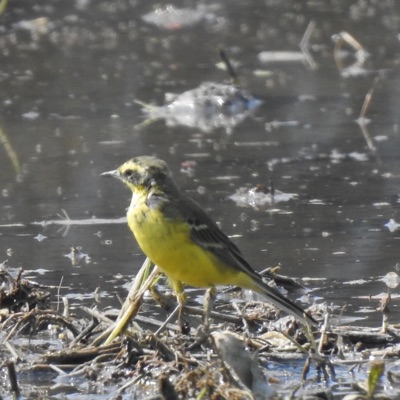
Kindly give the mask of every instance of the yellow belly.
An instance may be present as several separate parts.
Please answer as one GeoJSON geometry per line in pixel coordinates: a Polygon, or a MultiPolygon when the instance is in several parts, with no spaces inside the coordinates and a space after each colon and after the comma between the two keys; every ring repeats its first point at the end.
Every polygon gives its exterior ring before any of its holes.
{"type": "Polygon", "coordinates": [[[210,252],[205,250],[190,239],[190,226],[184,223],[177,223],[166,218],[157,210],[150,210],[146,208],[139,212],[136,207],[135,212],[128,211],[128,223],[140,247],[147,257],[153,262],[172,280],[179,281],[194,287],[209,287],[220,284],[232,284],[247,287],[251,284],[251,278],[244,273],[222,263],[210,252]]]}

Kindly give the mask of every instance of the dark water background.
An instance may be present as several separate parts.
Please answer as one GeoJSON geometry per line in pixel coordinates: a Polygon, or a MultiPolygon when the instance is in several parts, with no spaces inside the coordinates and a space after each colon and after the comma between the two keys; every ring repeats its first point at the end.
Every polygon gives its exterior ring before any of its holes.
{"type": "MultiPolygon", "coordinates": [[[[165,28],[145,21],[142,17],[157,7],[152,1],[31,1],[13,0],[0,17],[0,126],[2,133],[0,152],[0,262],[8,259],[7,266],[32,271],[26,275],[48,284],[66,286],[62,293],[77,305],[92,302],[95,287],[100,287],[104,306],[119,304],[115,295],[126,296],[123,286],[138,269],[144,259],[124,222],[105,224],[99,219],[113,220],[122,217],[129,202],[129,193],[115,182],[98,178],[101,172],[112,169],[134,155],[154,154],[167,160],[182,191],[196,198],[238,245],[256,270],[281,264],[285,275],[319,279],[308,283],[318,301],[334,305],[336,315],[346,305],[345,316],[367,318],[362,324],[380,325],[381,315],[375,311],[380,301],[368,299],[388,291],[382,277],[395,270],[399,259],[399,236],[383,226],[398,214],[400,186],[399,81],[399,4],[394,1],[237,1],[202,2],[176,1],[175,7],[196,9],[200,18],[188,24],[169,22],[165,28]],[[225,82],[228,74],[217,67],[221,47],[226,50],[240,77],[241,85],[265,103],[230,132],[222,127],[209,132],[194,128],[169,124],[162,119],[143,125],[146,116],[135,100],[161,105],[167,92],[182,93],[206,81],[225,82]],[[294,199],[263,208],[241,207],[228,198],[239,188],[270,182],[283,192],[298,194],[294,199]],[[335,61],[333,36],[345,31],[358,40],[370,56],[355,70],[341,69],[335,61]],[[308,46],[317,69],[299,61],[261,62],[259,54],[268,51],[299,52],[299,43],[311,20],[315,23],[308,46]],[[367,127],[376,151],[370,151],[357,122],[366,95],[378,75],[383,75],[375,87],[366,117],[371,121],[367,127]],[[67,256],[73,244],[91,257],[74,268],[67,256]],[[59,222],[64,211],[71,221],[67,228],[59,222]]],[[[339,55],[345,67],[355,62],[354,49],[344,44],[339,55]]],[[[397,288],[393,290],[391,322],[398,322],[397,288]]]]}

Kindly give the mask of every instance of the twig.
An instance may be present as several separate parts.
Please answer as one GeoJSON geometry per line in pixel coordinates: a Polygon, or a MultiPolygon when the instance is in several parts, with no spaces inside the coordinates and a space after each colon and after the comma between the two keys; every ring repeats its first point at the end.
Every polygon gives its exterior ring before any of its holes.
{"type": "Polygon", "coordinates": [[[376,76],[371,86],[366,95],[360,112],[359,119],[364,119],[371,102],[373,93],[378,83],[382,78],[382,74],[376,76]]]}
{"type": "MultiPolygon", "coordinates": [[[[122,314],[116,322],[113,330],[105,342],[105,344],[109,344],[113,339],[123,332],[130,321],[133,317],[139,310],[143,294],[153,283],[159,273],[159,271],[156,266],[149,275],[144,283],[140,279],[136,279],[134,285],[133,290],[131,289],[127,299],[122,308],[122,314]],[[134,297],[131,296],[131,292],[134,292],[134,297]]],[[[146,260],[138,274],[139,276],[141,271],[144,276],[144,271],[150,267],[151,262],[148,260],[146,260]]],[[[143,278],[140,275],[139,278],[143,278]]]]}
{"type": "Polygon", "coordinates": [[[316,70],[318,67],[317,63],[314,60],[309,50],[310,47],[309,44],[311,36],[314,30],[316,25],[315,21],[310,21],[304,33],[299,45],[300,49],[301,50],[308,65],[311,70],[316,70]]]}
{"type": "MultiPolygon", "coordinates": [[[[166,327],[169,323],[176,315],[180,309],[180,305],[177,305],[173,312],[172,312],[164,322],[155,333],[154,335],[157,337],[166,327]]],[[[177,325],[176,327],[177,329],[175,330],[180,330],[180,329],[177,325]]]]}
{"type": "Polygon", "coordinates": [[[57,366],[52,364],[49,364],[48,367],[55,371],[60,375],[67,375],[67,374],[64,370],[57,366]]]}
{"type": "Polygon", "coordinates": [[[139,382],[144,378],[144,375],[142,374],[138,376],[133,378],[127,382],[122,386],[118,389],[117,388],[117,393],[121,393],[123,392],[129,387],[133,385],[135,385],[139,382]]]}
{"type": "Polygon", "coordinates": [[[7,341],[4,343],[7,348],[7,349],[11,354],[13,358],[17,361],[21,360],[21,359],[16,350],[13,346],[9,341],[7,341]]]}
{"type": "Polygon", "coordinates": [[[366,117],[367,112],[372,101],[372,97],[376,87],[378,83],[382,78],[382,73],[381,75],[376,76],[371,86],[366,95],[360,112],[359,117],[355,122],[361,127],[361,131],[369,149],[374,153],[376,152],[376,148],[371,138],[367,128],[369,121],[366,117]]]}
{"type": "Polygon", "coordinates": [[[99,321],[95,318],[93,318],[91,322],[84,330],[79,333],[79,335],[74,338],[75,339],[71,341],[69,348],[73,348],[79,341],[90,333],[99,325],[99,321]]]}
{"type": "Polygon", "coordinates": [[[318,349],[318,351],[321,355],[323,352],[323,346],[325,345],[327,338],[327,331],[329,324],[330,313],[326,313],[324,318],[324,322],[321,327],[320,330],[320,335],[321,333],[318,349]]]}
{"type": "MultiPolygon", "coordinates": [[[[368,56],[368,52],[364,48],[354,37],[347,32],[344,31],[334,36],[335,45],[334,50],[334,59],[338,69],[343,70],[344,69],[340,55],[340,51],[344,43],[348,44],[354,51],[355,61],[351,66],[353,68],[362,66],[368,56]]],[[[345,69],[349,70],[350,66],[345,69]]]]}
{"type": "Polygon", "coordinates": [[[161,340],[154,335],[155,334],[151,334],[146,337],[146,339],[147,343],[152,347],[159,351],[164,357],[166,361],[172,361],[176,359],[177,354],[166,345],[165,341],[161,340]]]}
{"type": "Polygon", "coordinates": [[[247,336],[250,337],[250,332],[249,325],[247,321],[243,315],[242,311],[239,308],[238,304],[236,302],[232,304],[237,313],[240,317],[246,332],[247,336]]]}
{"type": "Polygon", "coordinates": [[[70,314],[69,309],[69,303],[68,298],[64,296],[65,297],[62,297],[64,308],[63,315],[65,318],[69,318],[70,314]]]}
{"type": "MultiPolygon", "coordinates": [[[[17,176],[21,174],[21,166],[17,154],[13,148],[7,136],[0,127],[0,143],[2,143],[3,144],[7,154],[14,168],[15,172],[17,176]]],[[[4,10],[6,6],[7,2],[8,1],[2,0],[0,3],[0,15],[4,10]]]]}
{"type": "MultiPolygon", "coordinates": [[[[232,323],[238,325],[242,324],[242,320],[241,318],[234,315],[225,314],[213,311],[211,311],[210,316],[211,318],[220,320],[221,321],[232,323]]],[[[199,307],[195,307],[184,305],[183,310],[185,312],[195,315],[201,315],[205,314],[203,309],[199,307]]]]}
{"type": "Polygon", "coordinates": [[[57,309],[56,307],[57,312],[59,311],[59,307],[61,302],[60,301],[61,297],[60,293],[61,289],[64,276],[62,276],[60,280],[60,282],[57,289],[57,296],[56,294],[57,300],[57,309]]]}
{"type": "Polygon", "coordinates": [[[20,391],[18,385],[17,377],[15,369],[15,365],[13,361],[8,361],[6,364],[11,387],[10,390],[13,395],[13,399],[14,398],[18,399],[20,395],[20,391]]]}
{"type": "Polygon", "coordinates": [[[92,362],[94,358],[104,355],[108,356],[111,352],[115,357],[120,348],[120,343],[114,343],[108,346],[94,347],[90,347],[82,349],[69,351],[63,350],[51,353],[52,354],[46,354],[42,356],[42,362],[50,364],[75,364],[79,363],[81,364],[88,361],[92,362]]]}
{"type": "Polygon", "coordinates": [[[240,85],[240,82],[238,76],[231,63],[226,53],[222,48],[219,53],[220,57],[222,61],[225,65],[229,75],[232,81],[233,85],[238,86],[240,85]]]}
{"type": "Polygon", "coordinates": [[[105,323],[110,325],[114,323],[114,320],[111,319],[102,313],[97,309],[95,308],[91,308],[83,306],[81,306],[80,309],[94,318],[95,318],[105,323]]]}

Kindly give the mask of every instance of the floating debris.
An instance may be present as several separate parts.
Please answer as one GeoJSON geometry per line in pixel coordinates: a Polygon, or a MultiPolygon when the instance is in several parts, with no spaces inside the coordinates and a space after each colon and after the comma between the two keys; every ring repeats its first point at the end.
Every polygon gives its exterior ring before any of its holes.
{"type": "MultiPolygon", "coordinates": [[[[67,213],[64,209],[61,209],[61,213],[56,215],[61,219],[51,219],[40,221],[34,221],[29,224],[16,223],[8,224],[0,224],[0,228],[25,228],[28,226],[40,226],[44,228],[51,226],[58,226],[60,227],[58,231],[62,231],[63,232],[62,236],[66,236],[68,233],[71,226],[99,225],[114,224],[119,224],[126,223],[126,217],[122,217],[114,219],[108,219],[94,218],[82,219],[74,220],[70,219],[67,213]]],[[[47,238],[46,236],[39,234],[33,239],[41,241],[47,238]]],[[[31,234],[28,233],[24,234],[19,234],[15,236],[31,236],[31,234]]],[[[101,232],[97,233],[100,238],[101,232]]]]}
{"type": "Polygon", "coordinates": [[[304,62],[305,58],[303,53],[299,51],[263,51],[258,54],[259,61],[264,63],[285,62],[299,62],[297,61],[304,62]]]}
{"type": "Polygon", "coordinates": [[[258,54],[258,58],[260,62],[265,63],[277,63],[300,62],[304,63],[312,70],[317,69],[317,65],[312,56],[310,52],[310,39],[313,32],[315,28],[315,22],[311,21],[308,25],[299,45],[301,51],[263,51],[258,54]]]}
{"type": "Polygon", "coordinates": [[[384,225],[384,226],[388,228],[392,233],[400,229],[400,224],[395,221],[394,219],[390,219],[389,222],[384,225]]]}
{"type": "Polygon", "coordinates": [[[22,116],[23,118],[33,120],[37,119],[40,115],[38,112],[34,111],[28,111],[30,112],[23,113],[22,116]]]}
{"type": "Polygon", "coordinates": [[[48,236],[41,235],[43,234],[38,234],[38,235],[34,237],[34,239],[40,242],[48,238],[46,237],[48,236]]]}
{"type": "Polygon", "coordinates": [[[45,17],[40,17],[35,19],[29,20],[22,20],[12,25],[14,29],[21,30],[29,31],[32,35],[33,39],[37,40],[39,37],[48,33],[52,27],[52,22],[51,24],[49,18],[45,17]]]}
{"type": "MultiPolygon", "coordinates": [[[[18,155],[10,141],[7,134],[0,128],[0,142],[4,147],[6,154],[10,160],[14,168],[17,178],[21,176],[22,169],[21,166],[18,155]]],[[[7,197],[8,193],[3,188],[3,196],[7,197]]]]}
{"type": "Polygon", "coordinates": [[[199,129],[204,132],[210,132],[218,128],[224,128],[229,134],[234,127],[242,121],[252,112],[262,104],[262,101],[251,96],[248,92],[233,85],[215,83],[211,82],[204,82],[197,88],[178,94],[166,94],[166,100],[168,104],[158,107],[137,102],[144,106],[144,110],[147,114],[149,120],[158,119],[165,119],[167,126],[174,126],[182,125],[199,129]]]}
{"type": "Polygon", "coordinates": [[[334,53],[334,57],[337,67],[340,72],[341,76],[345,78],[361,76],[365,75],[370,72],[365,69],[364,65],[369,56],[369,54],[364,48],[352,35],[347,32],[341,32],[332,36],[332,39],[335,43],[334,53]],[[342,50],[344,45],[347,45],[352,51],[351,55],[353,58],[347,66],[344,65],[343,60],[350,55],[342,50]]]}
{"type": "Polygon", "coordinates": [[[71,249],[70,253],[63,255],[66,257],[70,259],[71,261],[72,266],[78,266],[80,261],[83,259],[84,260],[86,264],[90,263],[90,256],[87,254],[82,252],[82,247],[80,246],[72,246],[71,249]]]}
{"type": "Polygon", "coordinates": [[[279,129],[281,127],[285,127],[287,126],[292,127],[296,127],[300,125],[300,122],[298,121],[273,121],[269,122],[266,122],[265,125],[265,129],[269,132],[270,132],[275,129],[279,129]]]}
{"type": "Polygon", "coordinates": [[[356,161],[359,161],[364,162],[369,160],[369,158],[367,154],[366,153],[362,153],[355,151],[352,152],[347,155],[352,159],[356,161]]]}
{"type": "Polygon", "coordinates": [[[291,193],[285,193],[280,191],[273,188],[269,188],[263,185],[257,185],[254,187],[249,189],[247,188],[240,188],[232,195],[228,197],[235,202],[238,206],[245,207],[252,207],[256,208],[261,207],[267,205],[273,205],[277,203],[289,201],[297,197],[297,194],[291,193]]]}
{"type": "Polygon", "coordinates": [[[400,278],[398,274],[396,272],[392,271],[388,273],[387,273],[383,279],[383,280],[390,289],[393,289],[399,286],[400,282],[400,278]]]}
{"type": "Polygon", "coordinates": [[[177,8],[170,4],[156,8],[155,10],[144,15],[142,19],[147,23],[155,25],[160,28],[168,30],[178,30],[188,26],[193,26],[212,14],[207,13],[205,7],[189,8],[177,8]]]}

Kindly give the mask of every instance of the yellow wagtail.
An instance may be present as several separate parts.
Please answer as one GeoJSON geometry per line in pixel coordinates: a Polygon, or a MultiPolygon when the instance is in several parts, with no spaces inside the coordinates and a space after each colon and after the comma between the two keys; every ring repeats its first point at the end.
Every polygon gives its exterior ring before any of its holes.
{"type": "Polygon", "coordinates": [[[166,274],[178,298],[181,307],[185,301],[182,283],[195,287],[213,288],[217,285],[233,285],[256,291],[267,298],[271,303],[302,321],[315,325],[316,321],[300,307],[285,297],[276,289],[266,284],[258,273],[254,271],[244,258],[237,246],[224,234],[195,201],[181,194],[172,178],[167,165],[163,160],[150,156],[142,156],[133,158],[121,165],[118,169],[101,174],[101,176],[110,176],[120,179],[132,192],[132,199],[127,214],[128,224],[143,252],[155,264],[166,274]]]}

